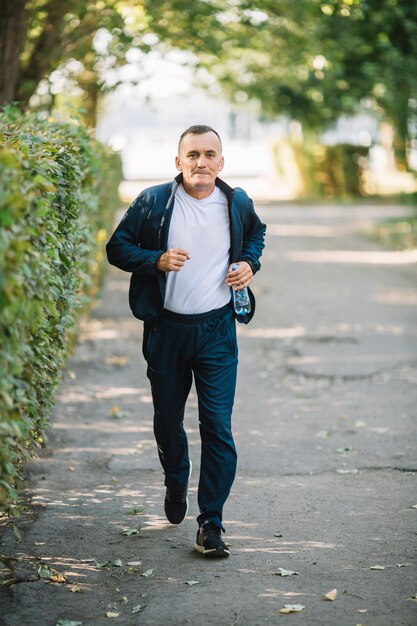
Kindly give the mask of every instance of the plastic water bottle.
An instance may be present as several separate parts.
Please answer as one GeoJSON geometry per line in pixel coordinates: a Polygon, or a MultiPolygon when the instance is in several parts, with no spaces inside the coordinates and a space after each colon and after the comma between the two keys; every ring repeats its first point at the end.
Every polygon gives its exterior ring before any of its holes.
{"type": "MultiPolygon", "coordinates": [[[[237,315],[245,315],[251,312],[251,305],[248,290],[246,287],[244,289],[236,290],[232,288],[234,310],[237,315]]],[[[232,271],[235,271],[238,267],[239,264],[234,264],[232,267],[232,271]]]]}

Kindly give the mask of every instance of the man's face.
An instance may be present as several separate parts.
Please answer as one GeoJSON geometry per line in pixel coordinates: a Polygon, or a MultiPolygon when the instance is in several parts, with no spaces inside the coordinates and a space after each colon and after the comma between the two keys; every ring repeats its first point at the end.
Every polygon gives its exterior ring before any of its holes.
{"type": "Polygon", "coordinates": [[[224,161],[221,150],[222,150],[220,141],[216,134],[211,131],[203,134],[187,134],[183,139],[179,147],[179,154],[176,158],[176,168],[183,173],[183,183],[185,191],[190,195],[199,199],[205,198],[211,194],[215,186],[215,180],[219,172],[223,169],[224,161]]]}

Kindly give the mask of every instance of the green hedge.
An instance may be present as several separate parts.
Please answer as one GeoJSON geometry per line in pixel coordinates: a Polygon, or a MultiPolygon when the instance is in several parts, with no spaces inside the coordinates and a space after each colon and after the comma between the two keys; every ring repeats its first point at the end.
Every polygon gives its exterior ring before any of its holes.
{"type": "Polygon", "coordinates": [[[103,247],[118,202],[117,187],[121,177],[120,159],[89,136],[88,132],[77,124],[44,119],[33,114],[23,115],[13,108],[7,108],[0,115],[0,335],[0,504],[4,509],[9,501],[16,498],[20,480],[19,465],[31,457],[43,441],[43,429],[47,426],[62,368],[74,340],[77,319],[86,308],[99,287],[103,256],[103,247]]]}
{"type": "MultiPolygon", "coordinates": [[[[323,145],[308,137],[302,142],[291,141],[291,145],[302,185],[301,195],[307,197],[323,197],[348,198],[366,196],[364,174],[368,166],[369,151],[368,147],[345,144],[339,144],[332,146],[323,145]]],[[[279,142],[275,147],[275,158],[278,169],[282,167],[282,159],[279,142]]]]}

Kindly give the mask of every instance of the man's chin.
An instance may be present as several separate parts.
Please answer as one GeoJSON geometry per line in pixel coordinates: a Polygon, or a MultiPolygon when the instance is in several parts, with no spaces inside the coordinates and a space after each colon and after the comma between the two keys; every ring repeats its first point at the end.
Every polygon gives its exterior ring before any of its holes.
{"type": "Polygon", "coordinates": [[[205,189],[209,188],[215,184],[214,180],[205,175],[202,179],[194,178],[191,180],[190,184],[195,188],[201,189],[205,189]]]}

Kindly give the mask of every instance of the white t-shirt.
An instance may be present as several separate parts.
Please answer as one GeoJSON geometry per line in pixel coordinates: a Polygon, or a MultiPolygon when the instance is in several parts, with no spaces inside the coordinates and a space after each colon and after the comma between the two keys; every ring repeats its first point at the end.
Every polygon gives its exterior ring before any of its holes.
{"type": "Polygon", "coordinates": [[[168,248],[182,248],[189,252],[190,258],[179,272],[167,272],[165,308],[176,313],[189,314],[203,313],[223,306],[229,302],[231,297],[230,288],[224,283],[229,264],[230,242],[230,228],[226,195],[216,186],[211,195],[203,199],[197,199],[186,193],[182,185],[179,185],[176,192],[174,206],[168,234],[168,248]]]}

